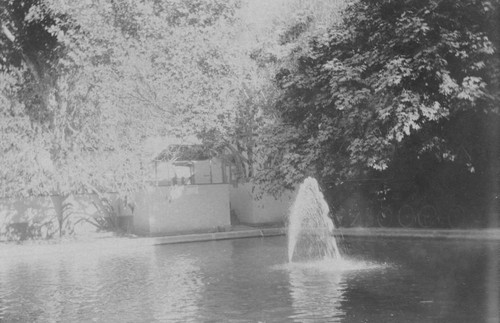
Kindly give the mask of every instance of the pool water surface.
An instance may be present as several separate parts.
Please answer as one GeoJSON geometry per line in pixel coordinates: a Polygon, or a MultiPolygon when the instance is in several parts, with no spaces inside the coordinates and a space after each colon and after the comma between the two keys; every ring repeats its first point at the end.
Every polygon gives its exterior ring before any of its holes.
{"type": "Polygon", "coordinates": [[[340,242],[348,260],[340,262],[288,263],[286,237],[267,237],[133,248],[105,250],[84,253],[66,252],[38,257],[4,256],[0,260],[0,322],[498,322],[500,273],[499,263],[500,243],[475,241],[390,239],[347,239],[340,242]]]}

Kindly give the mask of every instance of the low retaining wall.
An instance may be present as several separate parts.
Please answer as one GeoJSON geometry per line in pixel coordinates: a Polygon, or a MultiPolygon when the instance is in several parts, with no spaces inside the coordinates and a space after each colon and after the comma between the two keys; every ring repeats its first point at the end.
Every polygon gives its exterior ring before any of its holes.
{"type": "Polygon", "coordinates": [[[281,197],[276,198],[262,191],[259,187],[249,183],[244,183],[230,188],[230,195],[231,209],[235,212],[238,218],[241,223],[253,225],[262,224],[285,222],[288,216],[291,207],[295,199],[297,192],[288,191],[283,193],[281,197]]]}
{"type": "Polygon", "coordinates": [[[117,194],[106,194],[113,207],[112,214],[108,213],[106,206],[102,204],[97,195],[73,195],[66,198],[59,196],[53,196],[7,199],[0,199],[0,240],[17,240],[31,238],[47,238],[62,235],[77,235],[95,232],[100,229],[94,224],[113,219],[113,225],[120,229],[142,235],[161,235],[200,231],[215,231],[231,225],[230,210],[234,211],[241,223],[255,225],[282,222],[286,220],[291,206],[295,198],[296,192],[290,192],[277,199],[260,191],[251,184],[239,184],[236,188],[226,184],[201,184],[199,185],[182,185],[151,187],[135,194],[134,198],[129,201],[134,203],[133,213],[123,205],[117,194]],[[69,203],[72,210],[66,209],[69,203]]]}
{"type": "Polygon", "coordinates": [[[183,185],[152,187],[144,191],[137,193],[135,197],[134,220],[134,233],[144,235],[160,235],[211,229],[221,227],[226,227],[230,225],[229,195],[229,184],[208,184],[206,185],[183,185]]]}

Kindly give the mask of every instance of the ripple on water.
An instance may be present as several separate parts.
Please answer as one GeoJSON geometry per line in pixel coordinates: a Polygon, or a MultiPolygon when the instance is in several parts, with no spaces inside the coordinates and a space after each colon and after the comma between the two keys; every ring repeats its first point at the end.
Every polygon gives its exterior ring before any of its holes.
{"type": "Polygon", "coordinates": [[[278,270],[314,270],[324,272],[340,273],[345,272],[361,271],[382,270],[391,267],[391,265],[387,263],[380,263],[362,260],[346,258],[340,259],[326,259],[303,262],[291,262],[274,266],[273,269],[278,270]]]}

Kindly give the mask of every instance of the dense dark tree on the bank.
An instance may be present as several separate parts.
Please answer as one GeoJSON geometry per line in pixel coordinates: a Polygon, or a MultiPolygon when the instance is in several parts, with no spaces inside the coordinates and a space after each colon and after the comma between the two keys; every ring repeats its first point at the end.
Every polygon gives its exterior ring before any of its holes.
{"type": "Polygon", "coordinates": [[[275,76],[283,92],[277,108],[284,125],[274,128],[268,139],[269,146],[276,148],[272,156],[274,165],[262,177],[279,179],[280,185],[290,187],[310,171],[326,181],[335,182],[354,178],[387,177],[412,180],[419,179],[435,188],[439,183],[445,190],[457,184],[463,197],[479,190],[480,194],[493,189],[499,175],[498,159],[499,93],[500,60],[499,53],[499,1],[447,0],[380,0],[374,1],[360,0],[346,8],[344,22],[331,27],[328,32],[311,37],[308,44],[275,76]]]}

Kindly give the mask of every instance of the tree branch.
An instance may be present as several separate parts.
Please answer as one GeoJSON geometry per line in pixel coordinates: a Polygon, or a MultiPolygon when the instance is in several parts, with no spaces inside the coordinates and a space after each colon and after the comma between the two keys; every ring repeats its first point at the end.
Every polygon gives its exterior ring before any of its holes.
{"type": "Polygon", "coordinates": [[[11,32],[5,24],[0,23],[2,32],[13,44],[15,48],[17,48],[20,52],[22,56],[24,61],[27,65],[29,69],[32,73],[35,79],[38,84],[41,84],[41,78],[36,66],[35,62],[32,61],[24,52],[21,47],[17,44],[15,35],[11,32]]]}
{"type": "Polygon", "coordinates": [[[15,43],[16,38],[11,32],[5,25],[0,23],[3,34],[13,43],[15,43]]]}

